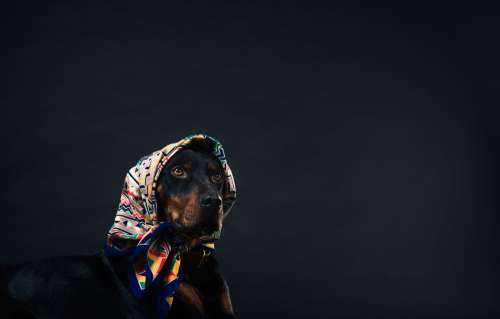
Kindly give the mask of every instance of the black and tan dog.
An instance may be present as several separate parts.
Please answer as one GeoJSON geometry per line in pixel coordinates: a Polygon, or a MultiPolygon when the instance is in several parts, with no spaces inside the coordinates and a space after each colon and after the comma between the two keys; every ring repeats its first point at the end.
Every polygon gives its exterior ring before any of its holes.
{"type": "MultiPolygon", "coordinates": [[[[163,168],[156,189],[158,200],[158,218],[179,226],[162,235],[167,240],[173,236],[184,239],[182,258],[183,279],[175,294],[174,301],[167,318],[235,318],[226,282],[219,271],[215,256],[197,248],[206,236],[221,230],[224,217],[221,195],[226,177],[220,163],[210,150],[202,147],[185,147],[174,155],[163,168]]],[[[53,258],[26,264],[6,267],[2,270],[0,304],[0,318],[159,318],[155,305],[157,290],[149,289],[143,297],[138,299],[131,295],[127,276],[130,266],[128,257],[108,257],[101,253],[91,255],[53,258]]]]}

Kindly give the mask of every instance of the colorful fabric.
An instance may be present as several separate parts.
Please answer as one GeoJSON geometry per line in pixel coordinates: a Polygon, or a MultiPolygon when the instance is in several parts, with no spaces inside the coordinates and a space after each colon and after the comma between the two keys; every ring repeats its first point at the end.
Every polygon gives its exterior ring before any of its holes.
{"type": "MultiPolygon", "coordinates": [[[[136,298],[141,298],[146,290],[153,285],[160,285],[161,291],[158,302],[160,316],[164,318],[170,309],[175,291],[180,283],[182,271],[180,266],[181,262],[179,249],[183,242],[170,239],[169,241],[162,237],[164,230],[175,228],[171,223],[158,221],[156,191],[157,182],[163,168],[172,156],[195,141],[206,143],[212,149],[215,156],[220,162],[226,176],[226,180],[222,193],[224,215],[228,214],[233,205],[236,198],[236,189],[233,175],[225,157],[225,153],[220,142],[209,136],[202,134],[196,134],[187,137],[175,143],[170,144],[159,150],[142,158],[127,173],[121,195],[114,223],[108,233],[107,242],[104,249],[105,254],[109,256],[129,256],[131,265],[129,275],[131,289],[136,298]]],[[[208,243],[204,245],[209,249],[214,249],[214,243],[208,243]]]]}

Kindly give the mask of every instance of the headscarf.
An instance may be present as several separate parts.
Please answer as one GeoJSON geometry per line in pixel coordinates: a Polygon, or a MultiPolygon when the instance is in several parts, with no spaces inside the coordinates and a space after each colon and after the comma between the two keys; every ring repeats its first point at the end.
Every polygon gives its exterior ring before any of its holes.
{"type": "MultiPolygon", "coordinates": [[[[104,251],[107,256],[128,256],[130,261],[129,278],[131,290],[135,297],[141,298],[146,290],[153,285],[160,286],[160,292],[158,298],[158,311],[161,318],[165,318],[173,301],[173,296],[180,283],[182,273],[181,269],[180,250],[181,242],[173,240],[169,243],[160,235],[164,230],[176,228],[167,221],[160,221],[158,217],[158,205],[156,195],[157,182],[162,170],[170,159],[179,151],[195,142],[205,143],[220,163],[226,178],[223,186],[222,197],[224,215],[228,214],[232,207],[236,198],[236,189],[233,175],[227,162],[224,150],[217,140],[207,135],[201,134],[194,134],[186,137],[175,143],[170,144],[157,151],[140,159],[127,173],[123,187],[114,223],[109,231],[104,251]]],[[[213,243],[206,243],[206,247],[214,249],[213,243]]]]}

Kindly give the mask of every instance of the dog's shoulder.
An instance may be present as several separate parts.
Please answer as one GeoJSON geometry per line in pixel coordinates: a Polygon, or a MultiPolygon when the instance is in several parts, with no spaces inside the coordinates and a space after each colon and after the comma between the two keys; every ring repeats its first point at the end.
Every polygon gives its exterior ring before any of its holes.
{"type": "Polygon", "coordinates": [[[40,317],[61,318],[71,317],[76,318],[96,317],[117,318],[141,318],[142,316],[134,303],[134,299],[127,295],[116,276],[112,267],[101,253],[83,256],[55,257],[17,265],[3,266],[2,270],[4,297],[9,303],[19,305],[40,317]]]}

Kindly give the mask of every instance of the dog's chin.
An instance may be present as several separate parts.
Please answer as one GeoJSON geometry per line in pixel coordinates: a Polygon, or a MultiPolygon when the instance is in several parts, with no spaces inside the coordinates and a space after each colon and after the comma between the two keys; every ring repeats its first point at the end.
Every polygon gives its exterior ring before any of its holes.
{"type": "Polygon", "coordinates": [[[213,242],[219,239],[221,233],[219,228],[213,228],[193,226],[188,226],[180,224],[177,224],[177,229],[176,227],[175,235],[179,238],[185,241],[188,246],[197,245],[205,243],[213,242]]]}
{"type": "Polygon", "coordinates": [[[204,233],[199,237],[199,240],[203,243],[209,242],[213,242],[219,239],[220,235],[220,230],[212,230],[212,231],[204,233]]]}
{"type": "Polygon", "coordinates": [[[218,228],[199,227],[191,229],[190,233],[192,234],[191,237],[201,242],[206,242],[213,241],[218,239],[220,234],[220,230],[218,228]]]}

